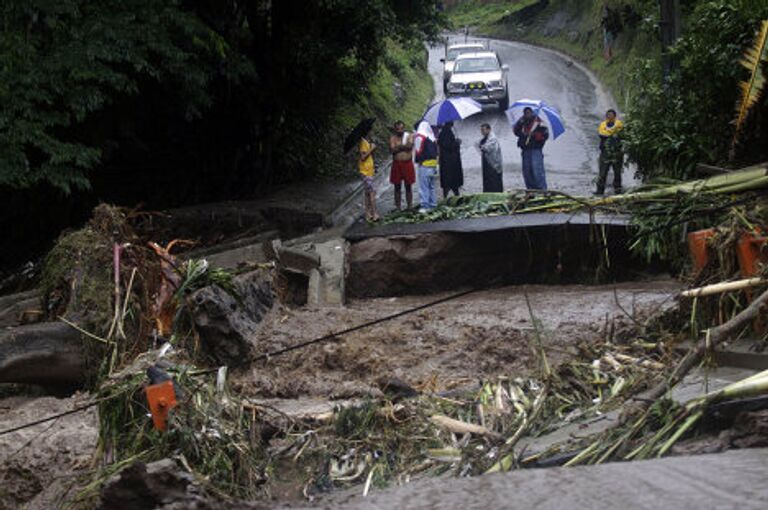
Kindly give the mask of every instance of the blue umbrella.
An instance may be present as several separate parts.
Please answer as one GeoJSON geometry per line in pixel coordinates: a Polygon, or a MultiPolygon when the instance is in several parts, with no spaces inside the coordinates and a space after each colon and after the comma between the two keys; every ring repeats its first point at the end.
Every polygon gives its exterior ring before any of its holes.
{"type": "Polygon", "coordinates": [[[433,126],[438,126],[446,123],[463,119],[482,111],[482,106],[476,101],[470,98],[464,97],[456,97],[443,100],[435,103],[430,106],[423,115],[423,119],[433,126]]]}
{"type": "Polygon", "coordinates": [[[514,126],[518,119],[522,117],[525,108],[532,108],[534,115],[539,116],[550,128],[554,140],[566,131],[560,114],[555,108],[550,106],[542,100],[520,99],[512,104],[505,112],[510,123],[514,126]]]}

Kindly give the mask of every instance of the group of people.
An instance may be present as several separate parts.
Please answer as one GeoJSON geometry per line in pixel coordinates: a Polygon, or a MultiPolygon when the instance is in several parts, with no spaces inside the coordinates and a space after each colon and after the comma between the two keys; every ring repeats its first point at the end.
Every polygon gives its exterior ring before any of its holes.
{"type": "MultiPolygon", "coordinates": [[[[436,183],[438,179],[444,198],[452,194],[459,196],[464,180],[460,149],[462,142],[455,134],[452,121],[439,126],[437,137],[432,127],[425,121],[417,122],[415,133],[408,132],[404,122],[398,120],[393,126],[388,149],[393,158],[390,175],[390,182],[394,188],[394,200],[396,209],[402,209],[403,190],[407,209],[413,208],[413,185],[418,182],[420,212],[427,212],[436,207],[437,203],[436,183]]],[[[521,152],[523,177],[526,189],[547,190],[547,185],[542,150],[549,137],[549,130],[531,108],[525,108],[522,116],[512,128],[521,152]]],[[[621,140],[623,122],[617,118],[615,110],[608,110],[604,121],[599,125],[600,151],[596,195],[604,194],[608,171],[613,170],[613,185],[615,193],[622,193],[621,174],[624,159],[621,140]]],[[[500,142],[494,134],[489,124],[485,123],[480,127],[481,137],[475,144],[481,156],[482,192],[503,192],[503,162],[500,142]]],[[[378,147],[369,140],[370,132],[359,142],[359,170],[363,181],[365,198],[365,216],[368,221],[379,221],[374,184],[375,170],[373,156],[378,147]]]]}

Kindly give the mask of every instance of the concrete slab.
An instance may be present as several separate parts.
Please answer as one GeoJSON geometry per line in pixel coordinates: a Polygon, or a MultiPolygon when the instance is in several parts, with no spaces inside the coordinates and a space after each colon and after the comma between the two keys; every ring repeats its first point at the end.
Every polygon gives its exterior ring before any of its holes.
{"type": "Polygon", "coordinates": [[[768,507],[768,486],[765,482],[768,471],[768,449],[730,450],[721,454],[701,455],[589,466],[516,471],[470,478],[442,478],[423,480],[378,492],[374,488],[368,497],[350,496],[344,501],[335,500],[333,506],[337,508],[373,509],[396,508],[403,510],[454,508],[485,510],[489,508],[534,508],[538,510],[573,508],[588,509],[619,508],[656,510],[660,508],[688,509],[717,508],[761,509],[768,507]]]}
{"type": "Polygon", "coordinates": [[[494,216],[475,218],[450,220],[416,224],[407,224],[403,223],[382,225],[370,225],[365,222],[358,222],[354,224],[345,232],[344,237],[352,242],[375,237],[383,237],[441,232],[464,233],[473,233],[541,227],[547,227],[573,225],[602,225],[618,227],[625,227],[629,225],[630,217],[623,215],[610,215],[600,214],[592,215],[582,212],[568,214],[564,213],[537,213],[494,216]]]}

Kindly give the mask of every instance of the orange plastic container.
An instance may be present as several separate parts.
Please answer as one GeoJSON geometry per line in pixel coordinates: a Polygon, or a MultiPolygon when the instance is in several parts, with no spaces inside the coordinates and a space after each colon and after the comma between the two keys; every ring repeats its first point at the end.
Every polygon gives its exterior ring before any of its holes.
{"type": "Polygon", "coordinates": [[[146,388],[146,394],[152,417],[155,428],[160,431],[165,431],[167,427],[167,422],[169,411],[178,404],[177,403],[173,381],[169,380],[158,384],[151,385],[146,388]]]}
{"type": "Polygon", "coordinates": [[[738,260],[742,277],[747,278],[757,276],[759,272],[759,265],[768,263],[768,248],[766,245],[768,238],[762,235],[762,229],[756,227],[755,232],[742,234],[737,246],[737,252],[738,260]]]}
{"type": "Polygon", "coordinates": [[[699,272],[705,267],[709,261],[709,250],[707,244],[708,240],[715,235],[715,228],[711,228],[688,233],[687,237],[689,250],[696,274],[699,272]]]}

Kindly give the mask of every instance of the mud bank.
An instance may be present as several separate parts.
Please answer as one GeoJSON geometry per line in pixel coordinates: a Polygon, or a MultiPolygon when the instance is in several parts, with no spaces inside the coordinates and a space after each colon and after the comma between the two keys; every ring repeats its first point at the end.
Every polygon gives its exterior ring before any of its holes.
{"type": "Polygon", "coordinates": [[[571,222],[572,216],[563,215],[562,222],[555,222],[549,217],[540,225],[533,216],[524,219],[531,224],[506,226],[503,217],[496,217],[421,225],[387,225],[376,229],[353,228],[345,234],[350,241],[348,264],[349,268],[347,291],[351,297],[371,297],[426,293],[466,287],[482,287],[491,285],[533,283],[562,284],[585,282],[624,281],[635,278],[646,265],[634,257],[627,248],[631,234],[626,225],[620,222],[600,224],[591,223],[589,217],[582,222],[571,222]],[[455,224],[463,228],[457,231],[450,228],[455,224]]]}
{"type": "MultiPolygon", "coordinates": [[[[95,407],[50,422],[0,436],[0,509],[25,508],[29,510],[44,510],[61,507],[63,503],[75,496],[80,479],[91,468],[98,435],[98,425],[95,407]]],[[[69,398],[61,399],[50,397],[35,398],[23,397],[12,397],[0,399],[0,431],[27,423],[39,418],[67,411],[90,402],[90,396],[77,394],[69,398]]]]}

